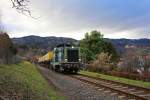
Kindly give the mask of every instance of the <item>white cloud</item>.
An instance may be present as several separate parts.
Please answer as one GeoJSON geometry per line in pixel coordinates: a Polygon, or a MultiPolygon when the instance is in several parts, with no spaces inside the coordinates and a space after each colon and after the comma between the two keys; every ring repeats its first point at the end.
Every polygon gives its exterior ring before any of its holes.
{"type": "MultiPolygon", "coordinates": [[[[105,2],[99,3],[98,0],[92,1],[94,2],[87,0],[54,0],[31,0],[31,2],[30,7],[32,12],[32,16],[36,17],[40,17],[38,19],[34,19],[30,17],[28,17],[19,13],[14,9],[11,8],[11,4],[10,0],[0,0],[0,8],[2,12],[2,17],[3,23],[5,26],[11,37],[18,37],[30,35],[49,36],[57,36],[70,37],[78,39],[80,39],[84,37],[84,33],[92,30],[96,29],[102,32],[105,36],[105,37],[114,38],[143,38],[149,36],[149,32],[150,24],[149,20],[150,13],[143,15],[145,16],[140,16],[132,14],[133,13],[129,11],[129,16],[127,11],[122,8],[117,8],[116,3],[113,7],[115,8],[107,7],[110,5],[105,2]],[[123,9],[124,13],[119,9],[123,9]],[[139,35],[140,32],[143,35],[139,35]]],[[[140,9],[135,10],[140,12],[140,9]]],[[[135,9],[131,9],[132,12],[135,9]]]]}

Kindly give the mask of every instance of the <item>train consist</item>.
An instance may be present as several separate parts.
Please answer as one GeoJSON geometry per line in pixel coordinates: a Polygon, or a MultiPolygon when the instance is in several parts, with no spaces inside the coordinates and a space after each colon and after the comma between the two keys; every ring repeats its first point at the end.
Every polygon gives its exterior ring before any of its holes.
{"type": "Polygon", "coordinates": [[[49,65],[51,69],[53,69],[57,71],[64,72],[70,72],[77,73],[81,67],[82,66],[81,62],[80,49],[79,47],[75,47],[68,44],[60,44],[62,45],[58,45],[55,49],[54,47],[54,50],[49,52],[45,55],[43,56],[38,59],[38,63],[41,63],[49,65]]]}

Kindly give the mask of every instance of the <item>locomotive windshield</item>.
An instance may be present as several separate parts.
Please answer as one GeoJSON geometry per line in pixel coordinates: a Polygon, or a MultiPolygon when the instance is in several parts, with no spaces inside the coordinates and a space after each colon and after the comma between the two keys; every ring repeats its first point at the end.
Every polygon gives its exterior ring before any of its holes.
{"type": "Polygon", "coordinates": [[[68,48],[67,53],[68,62],[78,62],[79,56],[79,50],[77,49],[69,49],[68,48]]]}

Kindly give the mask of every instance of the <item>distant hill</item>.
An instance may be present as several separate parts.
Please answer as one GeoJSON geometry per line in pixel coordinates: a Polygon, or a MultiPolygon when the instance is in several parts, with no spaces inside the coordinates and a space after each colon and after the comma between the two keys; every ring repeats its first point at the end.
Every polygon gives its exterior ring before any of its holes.
{"type": "Polygon", "coordinates": [[[150,46],[150,39],[108,39],[108,41],[109,41],[116,45],[129,45],[142,46],[150,46]]]}
{"type": "Polygon", "coordinates": [[[57,37],[47,37],[33,36],[29,36],[20,38],[15,38],[11,39],[13,40],[13,43],[20,45],[26,45],[30,47],[36,48],[49,49],[51,50],[52,49],[59,44],[64,43],[74,43],[79,41],[76,40],[71,38],[57,37]]]}
{"type": "MultiPolygon", "coordinates": [[[[80,41],[71,38],[59,37],[46,37],[32,36],[28,36],[26,37],[18,38],[14,38],[12,39],[15,44],[22,45],[26,45],[30,47],[41,49],[45,49],[49,50],[53,49],[56,45],[63,43],[76,43],[74,42],[78,43],[80,41]]],[[[125,47],[128,46],[144,47],[150,47],[150,39],[105,39],[108,41],[112,43],[117,50],[119,54],[123,53],[125,51],[125,47]]]]}
{"type": "Polygon", "coordinates": [[[117,50],[119,54],[121,54],[126,50],[124,49],[128,46],[129,47],[134,46],[138,48],[140,47],[141,48],[150,48],[150,39],[105,39],[108,41],[112,43],[117,50]]]}

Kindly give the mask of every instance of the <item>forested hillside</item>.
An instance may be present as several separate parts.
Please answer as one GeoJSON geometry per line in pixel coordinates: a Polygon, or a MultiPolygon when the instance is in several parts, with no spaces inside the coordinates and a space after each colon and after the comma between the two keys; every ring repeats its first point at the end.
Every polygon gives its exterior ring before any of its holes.
{"type": "Polygon", "coordinates": [[[66,43],[70,42],[68,43],[79,42],[76,40],[71,38],[57,37],[51,36],[53,37],[47,37],[33,36],[29,36],[25,37],[19,38],[14,38],[12,39],[15,44],[22,45],[26,45],[30,47],[36,48],[51,49],[52,49],[57,45],[61,43],[66,43]]]}
{"type": "MultiPolygon", "coordinates": [[[[78,44],[79,42],[80,41],[71,38],[57,37],[47,37],[31,36],[26,36],[28,37],[16,38],[12,38],[13,42],[18,45],[25,48],[29,48],[28,47],[36,49],[40,49],[40,51],[45,53],[45,49],[47,52],[47,50],[51,50],[57,45],[61,43],[74,43],[78,44]]],[[[118,53],[120,54],[124,52],[125,50],[126,46],[132,46],[139,47],[150,48],[150,39],[107,39],[106,37],[106,40],[112,43],[117,50],[118,53]]]]}

